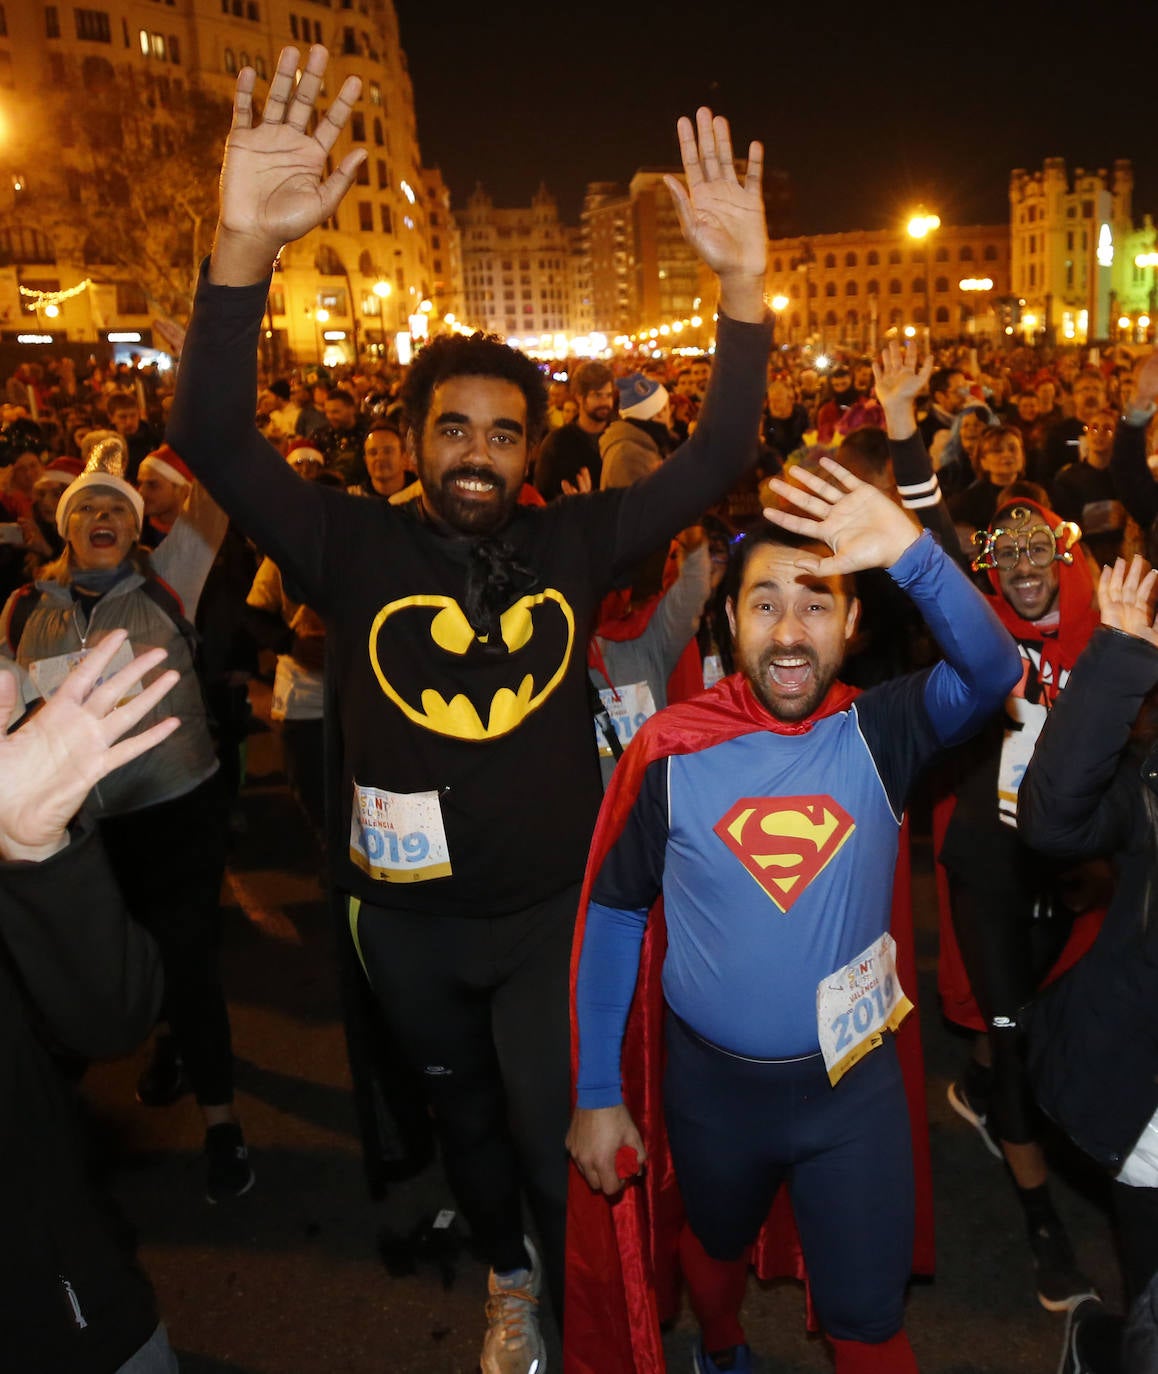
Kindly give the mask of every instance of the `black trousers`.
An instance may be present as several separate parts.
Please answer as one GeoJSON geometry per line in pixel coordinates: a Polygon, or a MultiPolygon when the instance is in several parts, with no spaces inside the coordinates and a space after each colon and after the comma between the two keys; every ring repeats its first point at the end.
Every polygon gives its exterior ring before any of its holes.
{"type": "Polygon", "coordinates": [[[424,1076],[445,1167],[454,1196],[489,1262],[500,1271],[523,1264],[522,1196],[525,1191],[543,1248],[544,1266],[557,1316],[562,1313],[567,1167],[564,1143],[569,1117],[569,963],[579,887],[573,886],[541,903],[504,916],[471,918],[432,916],[360,904],[351,921],[365,967],[388,1024],[414,1068],[424,1076]]]}
{"type": "Polygon", "coordinates": [[[189,793],[177,799],[122,816],[102,819],[99,830],[131,915],[154,936],[160,950],[165,980],[164,1014],[176,1040],[199,1103],[218,1106],[233,1101],[233,1063],[230,1027],[219,971],[221,913],[220,894],[226,859],[226,804],[220,780],[216,774],[189,793]]]}

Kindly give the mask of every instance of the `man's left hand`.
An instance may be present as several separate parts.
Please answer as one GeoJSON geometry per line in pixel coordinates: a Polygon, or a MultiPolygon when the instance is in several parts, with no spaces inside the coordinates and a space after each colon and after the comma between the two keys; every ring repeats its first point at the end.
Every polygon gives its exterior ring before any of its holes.
{"type": "Polygon", "coordinates": [[[1158,573],[1141,556],[1135,555],[1127,571],[1125,560],[1118,558],[1112,568],[1103,567],[1098,587],[1098,601],[1103,625],[1140,638],[1158,648],[1158,621],[1154,616],[1152,604],[1158,573]]]}
{"type": "Polygon", "coordinates": [[[834,480],[830,481],[799,466],[791,474],[803,486],[775,477],[769,484],[778,495],[809,514],[801,515],[770,507],[763,510],[766,518],[786,529],[827,544],[834,551],[827,559],[801,549],[795,564],[815,576],[843,575],[876,567],[890,568],[921,534],[904,510],[879,490],[857,478],[828,456],[820,461],[834,480]]]}

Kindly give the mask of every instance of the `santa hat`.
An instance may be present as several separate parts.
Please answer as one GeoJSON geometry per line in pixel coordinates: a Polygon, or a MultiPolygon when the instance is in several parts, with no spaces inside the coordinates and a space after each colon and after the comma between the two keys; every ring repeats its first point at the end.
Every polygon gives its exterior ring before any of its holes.
{"type": "Polygon", "coordinates": [[[175,451],[167,444],[162,444],[159,448],[148,454],[141,462],[137,478],[150,471],[176,485],[192,486],[195,480],[191,471],[175,451]]]}
{"type": "Polygon", "coordinates": [[[307,437],[298,437],[287,446],[286,455],[287,461],[294,463],[296,459],[312,461],[320,466],[325,467],[325,458],[321,451],[307,437]]]}
{"type": "Polygon", "coordinates": [[[115,491],[129,503],[135,514],[138,531],[143,521],[143,500],[139,492],[125,478],[128,454],[126,443],[116,431],[93,431],[82,442],[82,455],[85,461],[84,471],[72,481],[62,494],[55,513],[58,532],[65,538],[70,510],[85,492],[97,488],[115,491]]]}
{"type": "Polygon", "coordinates": [[[619,395],[619,415],[624,418],[646,421],[658,415],[668,401],[668,393],[664,386],[638,372],[616,382],[619,395]]]}
{"type": "Polygon", "coordinates": [[[57,458],[47,465],[35,484],[36,487],[54,485],[66,487],[83,472],[82,465],[79,459],[65,456],[57,458]]]}

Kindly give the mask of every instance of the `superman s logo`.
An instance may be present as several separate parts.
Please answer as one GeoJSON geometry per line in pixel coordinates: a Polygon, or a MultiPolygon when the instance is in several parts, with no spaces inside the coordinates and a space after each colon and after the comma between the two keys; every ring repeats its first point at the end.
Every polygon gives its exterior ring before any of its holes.
{"type": "Polygon", "coordinates": [[[446,595],[412,595],[391,602],[378,611],[370,627],[368,648],[371,665],[382,692],[416,725],[442,735],[466,741],[487,741],[512,732],[555,691],[566,673],[575,642],[575,613],[561,592],[550,588],[517,599],[500,617],[501,652],[487,652],[488,645],[477,637],[458,601],[446,595]]]}
{"type": "Polygon", "coordinates": [[[714,831],[781,911],[787,913],[806,888],[828,864],[856,828],[852,817],[828,795],[782,798],[745,798],[737,801],[715,825],[714,831]]]}

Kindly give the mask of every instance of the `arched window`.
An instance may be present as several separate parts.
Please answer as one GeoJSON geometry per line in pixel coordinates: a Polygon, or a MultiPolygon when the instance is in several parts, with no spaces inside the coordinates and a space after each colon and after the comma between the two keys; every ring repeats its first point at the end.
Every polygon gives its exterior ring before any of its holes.
{"type": "Polygon", "coordinates": [[[937,323],[948,323],[950,318],[950,313],[947,307],[941,306],[936,309],[935,314],[935,319],[937,323]]]}
{"type": "Polygon", "coordinates": [[[845,297],[855,297],[858,293],[858,285],[856,281],[849,280],[845,286],[845,297]]]}
{"type": "Polygon", "coordinates": [[[899,265],[902,261],[902,252],[898,249],[891,249],[888,256],[888,261],[890,265],[899,265]]]}
{"type": "Polygon", "coordinates": [[[801,322],[801,318],[798,312],[793,312],[790,317],[790,326],[793,331],[799,329],[801,322]]]}
{"type": "Polygon", "coordinates": [[[900,280],[895,278],[890,280],[889,287],[889,294],[901,294],[902,290],[902,284],[900,280]]]}
{"type": "Polygon", "coordinates": [[[959,262],[970,262],[974,261],[974,253],[971,245],[964,245],[959,249],[958,258],[959,262]]]}
{"type": "Polygon", "coordinates": [[[879,295],[880,289],[878,279],[871,279],[867,285],[866,291],[868,295],[873,296],[879,295]]]}
{"type": "Polygon", "coordinates": [[[925,310],[923,306],[916,308],[913,312],[913,318],[915,323],[923,325],[927,323],[927,319],[925,310]]]}
{"type": "Polygon", "coordinates": [[[947,278],[943,277],[937,277],[934,284],[934,289],[936,293],[946,293],[949,289],[949,284],[947,278]]]}
{"type": "Polygon", "coordinates": [[[889,319],[890,326],[897,326],[901,324],[903,320],[903,311],[897,308],[890,310],[889,319]]]}
{"type": "Polygon", "coordinates": [[[825,293],[826,297],[835,297],[837,293],[836,283],[830,281],[825,284],[825,293]]]}
{"type": "Polygon", "coordinates": [[[808,295],[810,299],[816,298],[818,291],[817,283],[811,280],[808,284],[808,295]]]}
{"type": "Polygon", "coordinates": [[[793,282],[790,287],[789,293],[792,299],[799,299],[801,295],[801,287],[799,283],[793,282]]]}
{"type": "Polygon", "coordinates": [[[360,255],[359,260],[359,272],[365,277],[373,278],[377,279],[380,275],[369,250],[363,250],[360,255]]]}
{"type": "Polygon", "coordinates": [[[224,69],[227,74],[236,74],[238,70],[236,55],[231,47],[224,48],[224,69]]]}
{"type": "Polygon", "coordinates": [[[870,250],[866,256],[866,264],[870,266],[879,265],[879,253],[875,250],[870,250]]]}
{"type": "Polygon", "coordinates": [[[836,257],[834,253],[829,253],[825,256],[824,263],[825,268],[835,268],[836,264],[836,257]]]}
{"type": "Polygon", "coordinates": [[[826,312],[824,319],[825,326],[835,326],[838,322],[838,318],[836,312],[832,310],[826,312]]]}
{"type": "Polygon", "coordinates": [[[241,50],[239,57],[239,61],[242,68],[248,67],[251,65],[249,55],[245,50],[241,50]]]}
{"type": "Polygon", "coordinates": [[[998,250],[996,245],[990,244],[985,246],[983,253],[984,260],[988,262],[998,260],[998,250]]]}
{"type": "Polygon", "coordinates": [[[848,251],[845,256],[845,266],[850,268],[858,266],[858,257],[857,253],[853,251],[848,251]]]}
{"type": "Polygon", "coordinates": [[[934,260],[937,262],[948,262],[950,254],[947,247],[940,245],[935,249],[934,260]]]}
{"type": "Polygon", "coordinates": [[[267,79],[267,66],[264,56],[258,55],[254,60],[254,65],[257,77],[263,81],[267,79]]]}
{"type": "Polygon", "coordinates": [[[858,328],[859,323],[859,315],[857,310],[851,309],[846,312],[846,326],[852,329],[858,328]]]}
{"type": "Polygon", "coordinates": [[[333,276],[345,276],[345,270],[342,260],[332,246],[323,243],[318,249],[315,256],[315,269],[320,275],[333,276]]]}
{"type": "Polygon", "coordinates": [[[912,287],[912,293],[920,295],[924,293],[925,289],[925,278],[921,277],[913,278],[912,287]]]}

